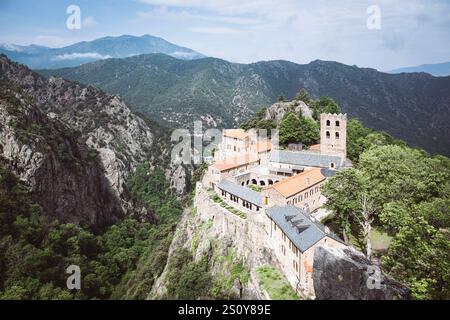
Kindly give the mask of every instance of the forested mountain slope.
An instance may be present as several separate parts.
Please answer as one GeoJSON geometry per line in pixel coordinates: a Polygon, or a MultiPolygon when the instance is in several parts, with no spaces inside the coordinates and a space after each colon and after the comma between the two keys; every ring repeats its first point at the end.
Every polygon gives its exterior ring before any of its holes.
{"type": "Polygon", "coordinates": [[[171,126],[192,126],[194,120],[201,120],[209,126],[229,127],[236,126],[249,118],[262,107],[271,105],[281,95],[291,100],[301,88],[305,88],[315,98],[324,95],[332,97],[350,117],[357,117],[366,125],[374,129],[387,131],[395,137],[405,140],[411,145],[421,147],[430,152],[450,154],[450,143],[446,133],[450,119],[450,77],[434,77],[425,73],[395,74],[382,73],[373,69],[361,68],[338,63],[318,60],[305,65],[296,64],[286,61],[271,61],[248,64],[237,64],[214,58],[207,58],[190,61],[179,60],[162,54],[153,54],[132,57],[124,59],[109,59],[83,65],[75,68],[41,71],[45,75],[55,75],[100,87],[106,91],[118,94],[144,114],[163,120],[171,126]]]}

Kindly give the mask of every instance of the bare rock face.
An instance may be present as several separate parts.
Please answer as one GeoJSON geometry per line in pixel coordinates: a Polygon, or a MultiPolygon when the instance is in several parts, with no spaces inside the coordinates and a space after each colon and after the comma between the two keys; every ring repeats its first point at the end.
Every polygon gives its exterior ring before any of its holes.
{"type": "MultiPolygon", "coordinates": [[[[29,127],[36,129],[39,125],[45,128],[53,123],[57,123],[61,131],[46,132],[50,135],[42,138],[41,146],[45,146],[48,139],[52,139],[54,134],[64,137],[64,131],[71,134],[77,145],[84,150],[88,158],[94,161],[99,175],[97,179],[104,188],[104,192],[99,193],[92,189],[85,190],[102,197],[105,192],[115,199],[109,201],[115,212],[117,203],[121,213],[142,210],[130,202],[128,191],[125,184],[128,177],[138,165],[147,161],[158,162],[167,154],[167,144],[159,141],[155,131],[162,136],[161,129],[155,130],[148,121],[133,112],[118,96],[107,94],[91,86],[85,86],[59,78],[46,79],[22,65],[12,62],[5,55],[0,55],[0,79],[4,84],[5,91],[14,88],[15,95],[19,93],[22,107],[20,114],[13,114],[14,105],[7,106],[8,102],[4,101],[1,123],[3,128],[0,144],[0,155],[17,166],[12,168],[22,181],[31,186],[36,193],[41,189],[49,195],[53,193],[51,201],[36,201],[47,204],[59,202],[58,207],[48,207],[49,211],[54,210],[65,220],[77,220],[80,215],[85,216],[85,211],[74,205],[74,199],[82,201],[78,194],[68,192],[66,197],[73,200],[59,198],[58,187],[51,185],[51,179],[58,179],[59,184],[68,179],[69,187],[60,187],[64,190],[74,191],[71,186],[84,183],[81,179],[76,181],[70,180],[65,172],[65,168],[58,165],[58,156],[48,169],[39,169],[49,165],[48,160],[53,157],[47,151],[53,149],[53,145],[43,149],[23,142],[17,137],[23,133],[16,130],[17,115],[26,122],[37,121],[30,116],[39,117],[38,124],[29,127]],[[44,181],[48,181],[45,187],[38,188],[44,181]],[[52,176],[57,170],[62,177],[52,176]],[[38,171],[43,173],[37,176],[38,171]]],[[[187,189],[186,169],[170,167],[166,176],[171,179],[175,191],[182,195],[187,189]]],[[[95,223],[96,216],[111,214],[110,206],[97,201],[100,207],[88,214],[90,222],[95,223]]],[[[90,176],[98,175],[91,171],[90,176]]],[[[62,142],[61,148],[68,143],[62,142]]],[[[27,127],[25,133],[31,132],[27,127]]]]}
{"type": "Polygon", "coordinates": [[[308,105],[302,101],[296,101],[284,102],[278,102],[272,105],[271,107],[267,108],[264,120],[274,120],[277,124],[281,121],[285,114],[289,112],[301,113],[305,117],[312,118],[312,112],[308,105]]]}
{"type": "Polygon", "coordinates": [[[402,284],[386,276],[380,271],[379,267],[369,260],[361,253],[349,248],[337,248],[325,246],[321,246],[316,249],[314,254],[313,275],[314,288],[316,299],[323,300],[402,300],[409,299],[411,290],[402,284]]]}
{"type": "Polygon", "coordinates": [[[86,87],[64,79],[52,77],[48,80],[19,64],[13,63],[3,56],[0,56],[0,77],[20,87],[24,94],[30,97],[37,108],[50,117],[58,119],[79,132],[88,146],[97,150],[100,154],[105,166],[106,174],[117,194],[123,195],[125,190],[123,184],[129,173],[135,169],[138,164],[148,160],[148,155],[154,139],[151,129],[144,120],[132,112],[125,103],[116,96],[107,94],[91,86],[86,87]]]}
{"type": "Polygon", "coordinates": [[[175,169],[171,168],[170,178],[171,182],[171,187],[174,192],[178,195],[182,195],[188,191],[189,182],[189,178],[187,175],[186,170],[182,165],[178,165],[175,169]]]}
{"type": "Polygon", "coordinates": [[[119,199],[115,194],[104,174],[104,168],[97,152],[86,145],[78,132],[74,131],[58,120],[48,117],[32,104],[28,98],[16,91],[0,86],[1,91],[0,102],[0,164],[13,172],[31,191],[34,200],[50,215],[62,221],[90,225],[101,226],[120,218],[124,215],[119,199]]]}

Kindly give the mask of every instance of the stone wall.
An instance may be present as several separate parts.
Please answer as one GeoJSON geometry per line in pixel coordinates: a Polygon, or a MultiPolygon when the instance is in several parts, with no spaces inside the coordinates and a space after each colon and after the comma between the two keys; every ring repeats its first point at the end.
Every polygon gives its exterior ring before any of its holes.
{"type": "Polygon", "coordinates": [[[196,187],[196,195],[194,200],[194,204],[202,221],[212,220],[212,227],[219,240],[226,238],[230,238],[232,242],[233,247],[240,256],[244,257],[247,262],[251,265],[260,265],[267,261],[265,252],[264,243],[266,232],[264,226],[264,212],[251,213],[246,210],[247,219],[243,219],[225,209],[213,201],[203,184],[199,182],[196,187]]]}

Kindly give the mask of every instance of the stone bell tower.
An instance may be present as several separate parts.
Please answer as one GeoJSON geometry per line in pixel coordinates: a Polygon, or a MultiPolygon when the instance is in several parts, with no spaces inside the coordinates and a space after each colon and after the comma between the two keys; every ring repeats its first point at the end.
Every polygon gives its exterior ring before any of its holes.
{"type": "Polygon", "coordinates": [[[347,123],[347,114],[320,114],[320,149],[321,153],[325,154],[336,155],[340,155],[346,158],[346,145],[347,123]]]}

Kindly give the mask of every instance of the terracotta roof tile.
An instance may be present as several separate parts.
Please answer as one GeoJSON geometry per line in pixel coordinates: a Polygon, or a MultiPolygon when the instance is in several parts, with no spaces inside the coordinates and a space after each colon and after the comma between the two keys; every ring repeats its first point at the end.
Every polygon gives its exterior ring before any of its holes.
{"type": "Polygon", "coordinates": [[[251,146],[252,149],[257,151],[258,153],[262,152],[269,151],[272,149],[272,143],[269,141],[265,141],[251,146]]]}
{"type": "Polygon", "coordinates": [[[272,188],[276,190],[286,198],[290,197],[316,184],[325,180],[326,178],[322,173],[320,168],[315,168],[303,172],[288,178],[284,180],[274,184],[266,189],[272,188]]]}
{"type": "Polygon", "coordinates": [[[242,156],[227,159],[220,162],[216,162],[214,165],[215,168],[220,171],[220,172],[225,171],[245,165],[253,163],[258,161],[259,159],[258,157],[254,155],[247,154],[242,156]]]}
{"type": "Polygon", "coordinates": [[[249,137],[249,133],[245,132],[245,130],[241,129],[226,129],[228,130],[224,130],[224,136],[239,139],[239,140],[243,140],[248,137],[249,137]]]}

